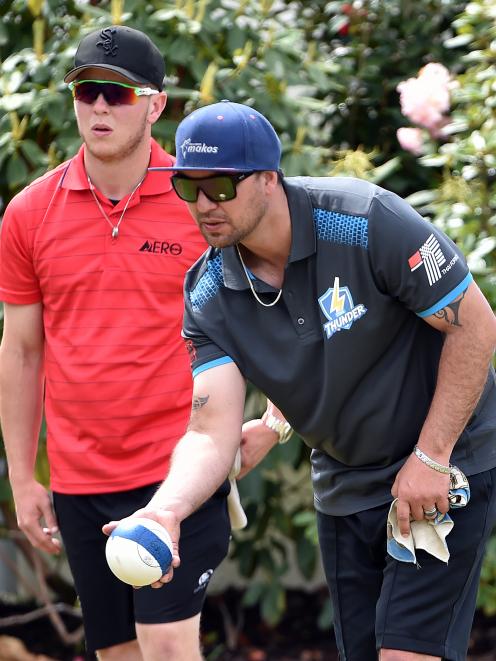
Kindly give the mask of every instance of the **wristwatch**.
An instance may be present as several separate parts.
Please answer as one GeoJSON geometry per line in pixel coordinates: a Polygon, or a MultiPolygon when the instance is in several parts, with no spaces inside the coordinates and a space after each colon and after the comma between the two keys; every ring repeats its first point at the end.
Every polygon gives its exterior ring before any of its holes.
{"type": "Polygon", "coordinates": [[[270,413],[265,412],[262,417],[262,420],[266,426],[277,433],[279,437],[278,442],[279,444],[283,444],[287,442],[290,438],[292,436],[293,430],[289,422],[280,419],[270,413]]]}

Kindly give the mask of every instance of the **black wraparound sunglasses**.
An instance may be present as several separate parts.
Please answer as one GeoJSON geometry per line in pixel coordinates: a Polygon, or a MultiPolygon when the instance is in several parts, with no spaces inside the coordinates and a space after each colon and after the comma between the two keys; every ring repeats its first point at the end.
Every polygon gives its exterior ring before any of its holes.
{"type": "Polygon", "coordinates": [[[222,173],[216,174],[203,178],[190,178],[184,175],[176,174],[171,177],[172,184],[178,196],[183,200],[189,202],[197,202],[198,196],[200,189],[210,201],[217,202],[223,202],[231,200],[236,197],[236,188],[239,183],[250,176],[254,174],[254,171],[239,173],[222,173]]]}

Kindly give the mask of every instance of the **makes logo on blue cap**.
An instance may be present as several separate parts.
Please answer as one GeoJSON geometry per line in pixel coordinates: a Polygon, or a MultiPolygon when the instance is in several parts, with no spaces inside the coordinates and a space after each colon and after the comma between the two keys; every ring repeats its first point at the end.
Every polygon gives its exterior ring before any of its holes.
{"type": "Polygon", "coordinates": [[[188,153],[217,153],[219,148],[216,146],[207,145],[204,143],[193,143],[190,138],[186,138],[179,148],[184,159],[186,159],[188,153]]]}
{"type": "Polygon", "coordinates": [[[190,169],[213,170],[259,171],[280,169],[281,143],[273,127],[263,115],[249,106],[224,100],[218,103],[203,107],[195,111],[180,123],[176,135],[176,163],[173,170],[186,170],[190,169]]]}

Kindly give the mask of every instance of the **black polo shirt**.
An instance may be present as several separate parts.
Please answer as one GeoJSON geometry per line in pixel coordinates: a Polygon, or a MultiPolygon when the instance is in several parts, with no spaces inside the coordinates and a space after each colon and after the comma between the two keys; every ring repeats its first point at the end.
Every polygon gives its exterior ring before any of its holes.
{"type": "MultiPolygon", "coordinates": [[[[263,307],[253,295],[235,248],[209,249],[186,275],[184,334],[189,346],[194,374],[233,360],[244,376],[275,402],[312,451],[312,473],[316,508],[321,512],[342,515],[388,502],[395,475],[415,445],[434,392],[443,335],[421,319],[440,310],[467,288],[472,279],[463,256],[453,242],[396,195],[360,179],[337,178],[290,178],[284,181],[292,222],[292,242],[280,300],[272,307],[263,307]]],[[[475,415],[458,442],[451,460],[469,475],[496,466],[496,384],[492,370],[475,415]]],[[[264,302],[273,301],[278,290],[252,276],[253,286],[264,302]]]]}

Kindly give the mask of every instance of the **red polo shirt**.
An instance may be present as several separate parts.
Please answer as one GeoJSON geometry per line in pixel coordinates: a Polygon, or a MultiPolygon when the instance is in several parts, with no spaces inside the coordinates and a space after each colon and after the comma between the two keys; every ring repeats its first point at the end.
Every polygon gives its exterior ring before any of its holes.
{"type": "MultiPolygon", "coordinates": [[[[165,478],[171,451],[184,432],[191,407],[191,377],[188,357],[180,335],[183,311],[183,279],[187,269],[207,247],[185,205],[173,192],[169,172],[150,172],[130,200],[119,227],[118,239],[111,238],[111,228],[92,196],[85,173],[82,147],[75,157],[34,182],[14,198],[6,210],[0,234],[0,298],[7,303],[23,305],[42,302],[45,333],[45,409],[52,490],[75,494],[117,491],[146,485],[165,478]]],[[[97,192],[100,203],[114,226],[118,222],[128,198],[115,205],[97,192]]],[[[171,158],[152,140],[150,165],[171,166],[171,158]]]]}

